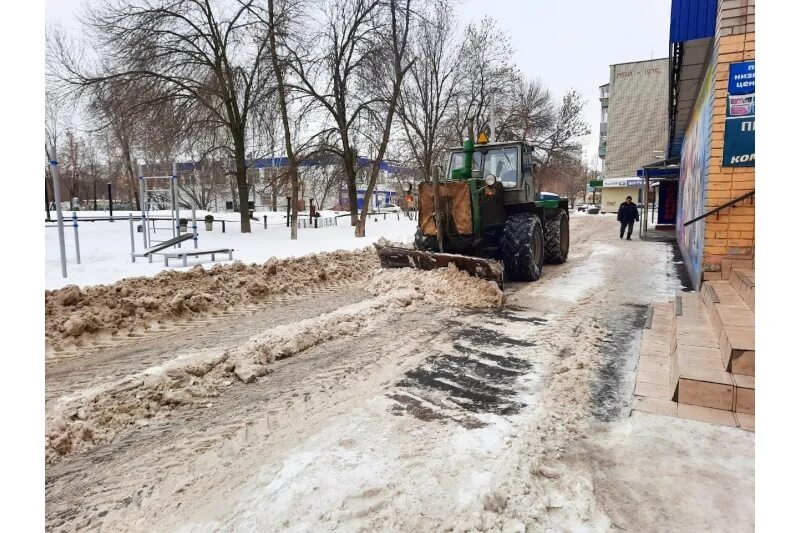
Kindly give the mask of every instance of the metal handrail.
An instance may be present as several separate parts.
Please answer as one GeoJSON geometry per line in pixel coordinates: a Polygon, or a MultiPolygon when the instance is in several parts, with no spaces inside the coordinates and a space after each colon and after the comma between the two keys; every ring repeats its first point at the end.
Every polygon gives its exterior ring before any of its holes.
{"type": "Polygon", "coordinates": [[[754,196],[755,192],[754,190],[739,197],[713,209],[702,215],[684,223],[684,227],[694,223],[716,213],[718,214],[721,210],[726,208],[731,207],[735,204],[743,200],[754,196]]]}

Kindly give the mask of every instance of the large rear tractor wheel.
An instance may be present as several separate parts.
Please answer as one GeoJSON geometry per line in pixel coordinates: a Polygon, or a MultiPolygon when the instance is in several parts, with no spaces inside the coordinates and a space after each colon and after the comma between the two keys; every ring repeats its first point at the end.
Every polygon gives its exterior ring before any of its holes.
{"type": "Polygon", "coordinates": [[[541,275],[544,257],[544,238],[542,225],[538,215],[527,213],[512,215],[507,219],[501,244],[502,257],[505,268],[506,278],[513,281],[537,281],[541,275]]]}
{"type": "Polygon", "coordinates": [[[545,263],[552,264],[561,264],[566,261],[569,251],[569,219],[567,213],[560,209],[558,215],[554,218],[545,222],[544,227],[544,245],[545,253],[544,255],[545,263]]]}
{"type": "Polygon", "coordinates": [[[438,252],[438,243],[435,237],[428,236],[424,234],[421,228],[418,228],[415,234],[414,245],[415,249],[420,251],[433,252],[438,252]]]}

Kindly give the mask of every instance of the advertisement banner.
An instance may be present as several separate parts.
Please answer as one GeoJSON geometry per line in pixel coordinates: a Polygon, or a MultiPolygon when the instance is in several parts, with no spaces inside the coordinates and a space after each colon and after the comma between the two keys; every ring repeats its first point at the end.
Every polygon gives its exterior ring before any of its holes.
{"type": "Polygon", "coordinates": [[[723,154],[722,166],[729,167],[751,167],[755,165],[755,61],[746,61],[730,65],[723,154]]]}

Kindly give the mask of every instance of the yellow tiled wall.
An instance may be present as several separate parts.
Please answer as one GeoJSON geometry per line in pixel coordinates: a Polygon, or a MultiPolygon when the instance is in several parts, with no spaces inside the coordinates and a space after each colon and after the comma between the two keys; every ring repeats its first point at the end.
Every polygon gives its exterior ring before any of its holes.
{"type": "MultiPolygon", "coordinates": [[[[722,167],[723,142],[725,125],[729,64],[755,59],[755,0],[721,0],[719,4],[714,54],[716,67],[714,105],[712,120],[709,168],[706,196],[706,211],[710,210],[755,189],[755,167],[722,167]]],[[[741,259],[753,257],[755,252],[755,201],[745,200],[734,208],[722,210],[718,218],[713,215],[706,220],[703,271],[719,271],[722,259],[741,259]]]]}

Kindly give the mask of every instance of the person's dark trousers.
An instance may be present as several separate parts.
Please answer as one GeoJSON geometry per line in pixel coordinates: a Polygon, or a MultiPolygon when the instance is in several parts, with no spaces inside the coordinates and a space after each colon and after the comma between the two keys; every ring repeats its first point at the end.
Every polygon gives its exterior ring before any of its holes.
{"type": "Polygon", "coordinates": [[[621,222],[620,225],[620,238],[623,238],[623,236],[625,232],[626,226],[627,228],[627,237],[629,240],[631,236],[633,231],[634,221],[630,221],[632,222],[621,222]]]}

